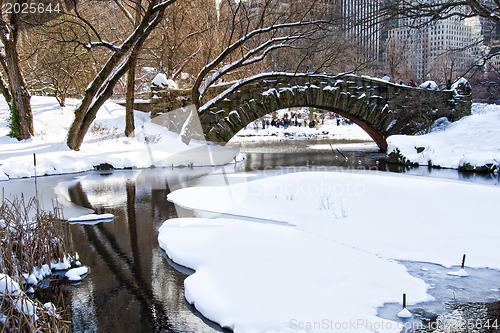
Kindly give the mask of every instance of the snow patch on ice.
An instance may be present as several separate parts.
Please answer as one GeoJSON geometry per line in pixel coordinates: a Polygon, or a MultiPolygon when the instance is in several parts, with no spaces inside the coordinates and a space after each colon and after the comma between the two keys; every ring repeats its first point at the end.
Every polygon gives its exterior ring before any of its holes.
{"type": "Polygon", "coordinates": [[[75,268],[68,270],[65,274],[66,277],[71,281],[80,281],[82,280],[82,276],[88,273],[89,270],[87,266],[83,266],[81,267],[75,268]]]}
{"type": "Polygon", "coordinates": [[[457,253],[466,253],[475,259],[469,265],[477,267],[500,267],[497,260],[500,244],[492,240],[500,238],[500,225],[491,224],[491,216],[496,216],[500,192],[497,187],[377,172],[298,172],[223,186],[203,186],[178,190],[169,194],[168,199],[183,207],[242,217],[242,220],[189,218],[166,221],[159,230],[159,244],[174,262],[196,271],[185,280],[185,298],[205,316],[238,332],[277,331],[289,329],[299,322],[310,323],[326,318],[341,322],[349,318],[364,318],[372,322],[387,320],[377,317],[377,309],[387,303],[397,303],[404,292],[412,296],[410,305],[435,299],[429,294],[429,285],[414,277],[395,260],[405,260],[436,263],[450,267],[457,261],[457,253]],[[347,216],[341,219],[324,216],[318,206],[324,193],[336,200],[340,197],[349,208],[347,216]]]}
{"type": "Polygon", "coordinates": [[[449,275],[461,277],[466,277],[470,275],[465,271],[465,269],[461,268],[463,269],[461,269],[457,271],[452,272],[448,272],[448,276],[449,275]]]}
{"type": "Polygon", "coordinates": [[[69,223],[72,224],[78,223],[79,224],[96,224],[102,222],[108,222],[112,221],[115,217],[114,215],[109,213],[104,213],[106,214],[90,214],[84,215],[77,217],[67,219],[69,223]]]}
{"type": "Polygon", "coordinates": [[[411,312],[406,308],[403,308],[397,315],[398,317],[408,319],[406,318],[411,318],[412,316],[411,312]]]}

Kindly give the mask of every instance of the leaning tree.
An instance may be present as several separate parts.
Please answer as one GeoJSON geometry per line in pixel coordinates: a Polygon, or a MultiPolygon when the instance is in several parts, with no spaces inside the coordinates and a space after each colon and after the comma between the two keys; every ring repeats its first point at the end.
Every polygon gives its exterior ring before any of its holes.
{"type": "Polygon", "coordinates": [[[65,40],[86,49],[103,48],[109,52],[109,57],[100,71],[87,87],[81,102],[75,110],[75,117],[68,132],[67,143],[68,147],[74,150],[79,150],[87,131],[96,117],[97,112],[107,99],[111,97],[114,88],[118,82],[134,63],[147,38],[158,25],[164,16],[166,9],[178,0],[150,0],[142,2],[130,1],[128,6],[139,9],[137,17],[134,18],[135,27],[124,39],[117,43],[107,39],[98,30],[93,22],[80,10],[81,2],[76,3],[71,16],[60,23],[67,25],[71,29],[78,32],[73,40],[65,40]],[[82,33],[87,39],[81,38],[82,33]]]}
{"type": "Polygon", "coordinates": [[[19,139],[25,139],[30,138],[33,134],[33,120],[30,101],[30,95],[29,88],[23,75],[22,61],[19,51],[20,37],[22,32],[30,33],[32,29],[39,27],[52,20],[56,19],[72,8],[75,2],[69,1],[47,0],[32,1],[24,0],[1,1],[0,14],[0,61],[1,65],[0,72],[0,89],[9,106],[10,112],[10,135],[19,139]]]}

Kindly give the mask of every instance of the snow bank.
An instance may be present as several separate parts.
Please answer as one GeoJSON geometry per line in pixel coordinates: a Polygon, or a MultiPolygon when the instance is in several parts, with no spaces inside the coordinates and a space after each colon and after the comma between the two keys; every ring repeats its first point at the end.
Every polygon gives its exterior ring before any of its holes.
{"type": "MultiPolygon", "coordinates": [[[[376,318],[376,309],[387,301],[398,302],[403,292],[411,291],[414,301],[424,301],[430,299],[426,294],[427,287],[424,282],[408,275],[404,267],[396,263],[318,235],[304,232],[296,228],[286,226],[225,219],[210,220],[185,218],[170,220],[160,228],[159,243],[173,260],[197,271],[185,280],[185,295],[188,302],[192,304],[206,317],[236,332],[284,332],[306,327],[309,323],[322,322],[324,332],[351,331],[339,329],[338,324],[361,321],[378,325],[384,321],[386,327],[390,325],[395,329],[387,331],[398,332],[396,323],[376,318]],[[369,284],[365,277],[369,274],[369,284]]],[[[361,333],[370,331],[366,325],[359,325],[358,329],[361,333]]]]}
{"type": "Polygon", "coordinates": [[[399,162],[423,165],[430,165],[438,167],[481,171],[498,170],[500,163],[500,106],[478,103],[472,105],[472,115],[463,118],[454,123],[444,124],[447,126],[439,126],[431,133],[418,136],[394,135],[387,139],[388,144],[387,155],[392,155],[399,162]]]}
{"type": "Polygon", "coordinates": [[[207,147],[205,143],[192,140],[189,146],[182,143],[177,134],[169,131],[165,128],[150,122],[149,115],[141,112],[135,112],[136,137],[130,138],[124,136],[125,116],[125,108],[110,101],[106,102],[101,108],[82,145],[80,151],[72,151],[66,145],[66,135],[73,119],[73,111],[77,104],[78,100],[67,100],[67,107],[61,108],[55,98],[33,96],[32,101],[35,134],[32,139],[20,141],[6,136],[9,132],[8,123],[9,111],[3,97],[0,102],[0,180],[35,176],[33,157],[35,152],[37,161],[37,176],[80,172],[90,170],[102,164],[108,164],[116,168],[146,168],[152,166],[193,165],[224,164],[232,161],[237,152],[218,146],[207,147]]]}
{"type": "Polygon", "coordinates": [[[70,269],[65,273],[65,275],[68,279],[70,281],[80,281],[82,280],[82,276],[86,275],[89,271],[89,268],[86,266],[81,266],[81,267],[70,269]]]}
{"type": "Polygon", "coordinates": [[[159,87],[162,88],[179,89],[179,87],[177,83],[173,80],[168,78],[165,73],[158,73],[154,78],[151,84],[159,87]]]}
{"type": "Polygon", "coordinates": [[[380,328],[383,320],[376,317],[376,308],[387,302],[399,302],[405,292],[411,304],[432,299],[424,282],[412,277],[395,259],[437,263],[449,267],[460,263],[463,254],[467,253],[469,266],[499,268],[500,226],[495,220],[500,193],[498,187],[376,172],[353,171],[349,172],[319,172],[293,173],[224,186],[191,187],[170,193],[168,199],[183,207],[204,211],[264,219],[269,222],[220,219],[178,219],[166,221],[159,231],[159,244],[173,261],[197,271],[185,280],[186,298],[205,316],[238,332],[283,332],[320,322],[321,329],[312,327],[309,331],[343,331],[329,325],[353,321],[360,324],[350,331],[402,331],[396,322],[384,321],[386,329],[371,329],[362,323],[376,323],[380,328]]]}

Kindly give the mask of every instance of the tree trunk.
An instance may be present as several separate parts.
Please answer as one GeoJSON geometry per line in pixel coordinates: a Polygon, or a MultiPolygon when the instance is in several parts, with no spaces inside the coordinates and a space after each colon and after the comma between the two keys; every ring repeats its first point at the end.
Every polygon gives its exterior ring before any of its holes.
{"type": "Polygon", "coordinates": [[[163,17],[166,7],[174,3],[177,0],[168,0],[162,2],[157,5],[150,3],[139,25],[120,47],[113,52],[104,66],[86,90],[81,103],[75,111],[75,118],[68,132],[67,144],[70,149],[79,150],[85,135],[96,116],[98,110],[111,95],[114,87],[122,76],[130,69],[131,65],[136,59],[139,51],[152,30],[157,26],[163,17]]]}
{"type": "Polygon", "coordinates": [[[103,69],[94,80],[86,91],[83,99],[80,105],[75,111],[75,118],[68,132],[67,144],[70,149],[75,150],[79,150],[85,136],[90,126],[94,120],[99,109],[112,94],[113,89],[119,80],[130,68],[131,63],[135,61],[138,51],[142,45],[147,36],[146,34],[134,47],[130,54],[123,59],[115,55],[110,58],[103,69]]]}
{"type": "MultiPolygon", "coordinates": [[[[75,119],[69,129],[67,143],[68,147],[74,150],[79,150],[82,143],[87,132],[95,118],[98,110],[112,94],[113,88],[116,83],[107,85],[104,89],[103,93],[98,96],[95,101],[93,99],[87,104],[82,103],[75,111],[75,119]]],[[[92,97],[86,93],[84,100],[85,102],[85,97],[92,97]]],[[[122,73],[116,81],[121,77],[122,73]]]]}
{"type": "MultiPolygon", "coordinates": [[[[33,121],[30,100],[30,95],[20,69],[19,64],[19,58],[15,42],[4,42],[5,56],[5,63],[7,67],[8,84],[11,96],[10,106],[11,112],[17,112],[18,119],[17,117],[18,125],[19,131],[18,135],[19,135],[18,139],[29,139],[33,134],[33,121]]],[[[16,121],[16,117],[12,117],[12,121],[16,121]]]]}
{"type": "Polygon", "coordinates": [[[7,103],[10,103],[11,101],[11,96],[8,88],[6,84],[2,78],[0,81],[0,88],[5,99],[7,103]]]}
{"type": "Polygon", "coordinates": [[[128,137],[133,137],[135,128],[134,117],[134,99],[135,83],[135,79],[136,59],[131,64],[127,74],[126,99],[126,106],[125,135],[128,137]]]}

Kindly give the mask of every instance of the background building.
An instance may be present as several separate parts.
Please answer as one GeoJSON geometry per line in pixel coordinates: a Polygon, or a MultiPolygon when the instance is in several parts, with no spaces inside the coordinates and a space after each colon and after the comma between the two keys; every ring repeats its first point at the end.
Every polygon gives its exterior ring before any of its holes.
{"type": "Polygon", "coordinates": [[[479,17],[465,18],[465,19],[456,16],[426,24],[419,28],[413,28],[422,22],[411,21],[407,18],[398,19],[395,27],[389,31],[389,39],[396,39],[404,49],[411,69],[416,79],[420,81],[433,80],[442,83],[453,80],[458,76],[462,75],[490,51],[485,44],[484,33],[484,27],[479,17]]]}
{"type": "Polygon", "coordinates": [[[342,20],[342,27],[346,34],[347,38],[351,40],[357,44],[359,60],[373,62],[377,62],[381,60],[381,46],[384,39],[384,35],[382,30],[380,24],[376,22],[381,3],[377,0],[341,0],[340,12],[342,20]]]}

